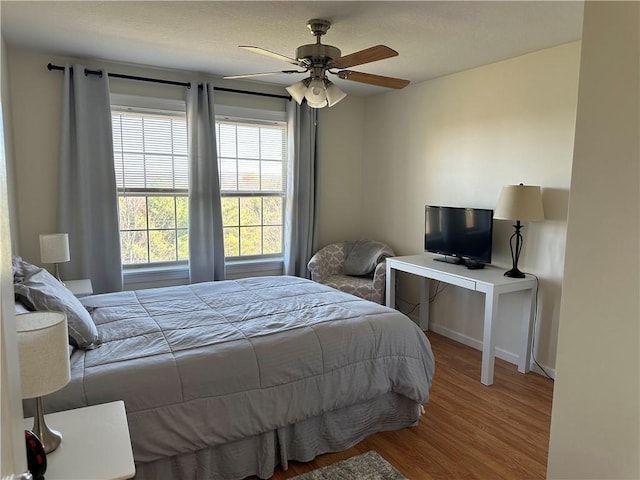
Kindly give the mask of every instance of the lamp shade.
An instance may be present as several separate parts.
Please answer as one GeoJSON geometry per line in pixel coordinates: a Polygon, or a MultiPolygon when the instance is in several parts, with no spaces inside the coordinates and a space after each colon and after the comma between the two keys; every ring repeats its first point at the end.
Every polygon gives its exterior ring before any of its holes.
{"type": "Polygon", "coordinates": [[[68,235],[67,233],[58,233],[54,234],[40,234],[40,245],[41,263],[61,263],[70,261],[70,257],[68,235]]]}
{"type": "Polygon", "coordinates": [[[305,97],[309,103],[316,104],[326,103],[326,88],[324,83],[322,79],[318,78],[313,78],[309,84],[306,92],[305,97]]]}
{"type": "Polygon", "coordinates": [[[540,221],[544,220],[544,213],[541,194],[541,190],[539,186],[521,185],[508,185],[503,187],[496,207],[494,211],[494,218],[497,219],[527,221],[540,221]]]}
{"type": "Polygon", "coordinates": [[[295,101],[299,104],[301,104],[305,97],[305,95],[310,79],[304,79],[286,88],[286,89],[295,101]]]}
{"type": "Polygon", "coordinates": [[[334,105],[346,97],[346,94],[330,81],[326,80],[327,86],[326,91],[328,106],[330,107],[334,105]]]}
{"type": "Polygon", "coordinates": [[[318,108],[331,107],[346,97],[346,93],[342,91],[333,83],[326,79],[309,77],[285,88],[298,104],[301,104],[305,98],[310,108],[318,108]]]}
{"type": "Polygon", "coordinates": [[[60,312],[40,311],[17,315],[16,320],[16,326],[22,393],[22,398],[31,398],[43,396],[58,390],[67,384],[70,379],[67,321],[65,314],[60,312]]]}

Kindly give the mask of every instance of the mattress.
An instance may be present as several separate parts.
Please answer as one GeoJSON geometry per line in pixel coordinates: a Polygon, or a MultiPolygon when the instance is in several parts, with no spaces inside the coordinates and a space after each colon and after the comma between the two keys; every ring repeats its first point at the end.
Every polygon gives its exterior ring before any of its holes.
{"type": "Polygon", "coordinates": [[[427,338],[411,320],[394,310],[301,278],[279,276],[254,278],[97,295],[83,298],[82,303],[90,312],[99,332],[100,346],[92,350],[77,350],[71,355],[72,379],[65,388],[45,398],[45,408],[48,412],[119,400],[125,400],[135,462],[149,462],[234,442],[393,393],[419,404],[427,403],[434,370],[433,355],[427,338]]]}

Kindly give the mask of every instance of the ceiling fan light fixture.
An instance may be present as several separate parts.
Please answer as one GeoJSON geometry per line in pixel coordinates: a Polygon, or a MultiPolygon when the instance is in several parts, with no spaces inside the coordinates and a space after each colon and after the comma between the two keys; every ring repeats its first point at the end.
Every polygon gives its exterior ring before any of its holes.
{"type": "Polygon", "coordinates": [[[319,78],[312,78],[309,83],[305,95],[306,100],[310,104],[322,104],[327,101],[327,97],[326,88],[323,79],[319,78]]]}
{"type": "Polygon", "coordinates": [[[314,102],[309,102],[307,99],[307,103],[309,107],[318,109],[319,108],[323,108],[327,106],[328,106],[328,101],[325,99],[324,101],[316,103],[314,102]]]}
{"type": "Polygon", "coordinates": [[[328,80],[326,80],[326,93],[328,105],[330,107],[336,104],[340,101],[347,96],[347,95],[334,84],[328,80]]]}
{"type": "Polygon", "coordinates": [[[346,97],[345,93],[329,80],[317,77],[315,78],[309,77],[287,87],[286,89],[293,99],[300,105],[306,99],[308,106],[312,108],[318,108],[331,107],[346,97]]]}
{"type": "Polygon", "coordinates": [[[291,96],[298,104],[302,104],[303,99],[304,100],[307,89],[308,84],[310,79],[305,79],[285,88],[291,96]]]}

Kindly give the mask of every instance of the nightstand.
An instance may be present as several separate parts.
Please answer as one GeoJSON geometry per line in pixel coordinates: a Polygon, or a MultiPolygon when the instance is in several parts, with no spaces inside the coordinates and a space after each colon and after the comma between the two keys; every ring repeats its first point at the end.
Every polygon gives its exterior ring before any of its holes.
{"type": "MultiPolygon", "coordinates": [[[[63,437],[61,445],[54,451],[47,455],[47,469],[45,475],[46,480],[118,480],[132,478],[135,474],[135,469],[125,409],[123,400],[109,403],[70,410],[45,415],[46,423],[53,429],[60,431],[63,437]]],[[[24,419],[25,429],[31,429],[33,425],[33,418],[24,419]]]]}
{"type": "Polygon", "coordinates": [[[92,284],[90,279],[81,279],[79,280],[72,280],[64,281],[65,287],[71,291],[75,296],[80,297],[91,295],[93,294],[92,284]]]}

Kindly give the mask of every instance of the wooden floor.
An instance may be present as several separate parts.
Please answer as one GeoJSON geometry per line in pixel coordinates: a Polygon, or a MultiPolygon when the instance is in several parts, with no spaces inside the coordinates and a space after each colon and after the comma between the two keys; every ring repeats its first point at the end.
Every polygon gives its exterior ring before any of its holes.
{"type": "Polygon", "coordinates": [[[426,414],[422,416],[419,426],[391,432],[384,432],[373,435],[346,451],[322,455],[307,463],[291,462],[288,471],[276,470],[273,480],[285,479],[374,449],[410,480],[435,479],[528,479],[545,478],[546,472],[553,386],[553,381],[533,373],[519,374],[515,365],[496,359],[494,384],[488,388],[480,383],[481,352],[436,334],[429,332],[428,337],[431,341],[436,361],[436,370],[429,403],[425,405],[426,414]]]}

